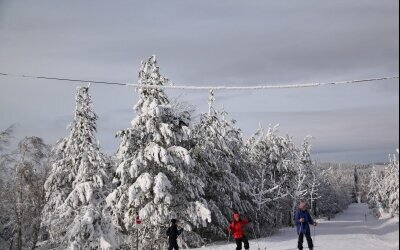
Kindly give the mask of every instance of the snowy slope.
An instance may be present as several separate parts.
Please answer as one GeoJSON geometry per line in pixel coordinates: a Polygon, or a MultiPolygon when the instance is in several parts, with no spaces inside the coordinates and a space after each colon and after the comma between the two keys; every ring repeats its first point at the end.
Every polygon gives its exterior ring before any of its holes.
{"type": "MultiPolygon", "coordinates": [[[[325,220],[319,220],[319,225],[316,230],[315,249],[331,250],[346,249],[357,250],[391,250],[399,249],[399,222],[398,218],[382,219],[378,219],[372,216],[366,204],[352,204],[343,213],[339,214],[333,219],[329,221],[325,220]],[[367,212],[367,219],[365,222],[365,215],[367,212]]],[[[272,250],[285,250],[296,249],[297,243],[296,234],[294,228],[285,228],[271,237],[250,241],[250,249],[272,250]]],[[[221,250],[231,250],[236,248],[232,241],[229,245],[222,243],[212,245],[198,249],[221,250]]],[[[251,236],[251,227],[247,231],[251,236]]],[[[305,241],[304,249],[308,249],[305,241]]]]}

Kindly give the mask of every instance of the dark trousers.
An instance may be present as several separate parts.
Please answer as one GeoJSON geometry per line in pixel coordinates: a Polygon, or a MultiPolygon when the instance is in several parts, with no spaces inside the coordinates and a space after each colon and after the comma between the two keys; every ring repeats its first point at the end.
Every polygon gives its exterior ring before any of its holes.
{"type": "Polygon", "coordinates": [[[241,250],[242,248],[242,242],[244,243],[244,247],[245,249],[249,249],[249,243],[247,238],[244,234],[242,238],[235,239],[237,247],[236,246],[236,250],[241,250]]]}
{"type": "Polygon", "coordinates": [[[308,247],[309,249],[313,249],[313,242],[311,237],[311,233],[309,232],[304,232],[306,233],[301,233],[299,234],[298,243],[298,249],[302,250],[303,249],[303,245],[304,237],[305,236],[307,241],[308,247]]]}
{"type": "Polygon", "coordinates": [[[178,247],[177,239],[169,239],[169,243],[168,250],[174,250],[172,249],[176,250],[179,250],[179,245],[178,247]]]}

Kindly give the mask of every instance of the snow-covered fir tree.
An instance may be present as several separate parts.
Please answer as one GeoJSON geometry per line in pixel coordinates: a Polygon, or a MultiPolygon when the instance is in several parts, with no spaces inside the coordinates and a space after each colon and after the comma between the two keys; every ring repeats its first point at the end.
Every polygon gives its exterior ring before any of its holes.
{"type": "Polygon", "coordinates": [[[357,202],[366,203],[368,203],[368,197],[369,188],[368,188],[371,177],[371,172],[373,168],[373,166],[369,164],[358,164],[354,166],[357,170],[356,175],[357,173],[357,183],[355,183],[356,187],[355,189],[359,190],[358,191],[358,197],[357,202]]]}
{"type": "Polygon", "coordinates": [[[139,232],[140,247],[144,249],[155,248],[162,248],[166,241],[166,229],[172,219],[177,217],[186,231],[184,240],[186,244],[199,245],[203,239],[191,230],[196,228],[206,226],[211,217],[207,203],[204,199],[204,183],[194,175],[196,166],[193,161],[188,150],[191,144],[190,114],[186,113],[177,115],[164,91],[158,88],[150,88],[168,84],[168,79],[160,75],[155,56],[152,56],[140,66],[139,81],[144,87],[138,88],[139,100],[134,108],[138,116],[132,120],[131,127],[118,133],[121,141],[117,154],[117,167],[113,183],[115,188],[107,198],[107,210],[112,216],[114,225],[119,233],[119,243],[121,247],[127,246],[135,229],[135,217],[137,213],[142,220],[141,228],[136,228],[139,232]]]}
{"type": "Polygon", "coordinates": [[[59,142],[57,150],[57,158],[52,167],[52,171],[45,184],[47,203],[45,207],[43,216],[44,220],[43,224],[48,230],[52,247],[75,249],[109,249],[114,245],[112,235],[109,235],[109,226],[102,213],[108,191],[106,187],[109,177],[109,164],[106,157],[101,152],[95,137],[97,116],[93,110],[89,87],[78,87],[76,95],[76,105],[73,121],[70,125],[70,135],[59,142]]]}
{"type": "MultiPolygon", "coordinates": [[[[222,110],[219,112],[222,119],[222,131],[224,131],[224,138],[230,150],[236,156],[232,159],[231,166],[231,170],[234,175],[243,183],[248,184],[243,188],[247,191],[248,185],[250,182],[250,177],[249,172],[252,171],[251,164],[249,157],[243,137],[241,129],[236,126],[236,120],[232,119],[228,120],[229,114],[225,110],[223,106],[222,110]]],[[[251,200],[253,200],[249,197],[246,197],[251,200]]]]}
{"type": "Polygon", "coordinates": [[[386,213],[395,216],[399,216],[399,161],[396,155],[391,155],[388,164],[382,169],[377,169],[377,167],[373,167],[370,173],[370,179],[368,187],[368,193],[367,197],[370,208],[374,209],[374,211],[378,217],[386,213]]]}
{"type": "Polygon", "coordinates": [[[319,181],[321,184],[319,187],[319,196],[318,203],[317,212],[319,216],[332,216],[344,210],[347,206],[353,202],[354,185],[353,170],[350,166],[343,166],[340,164],[320,164],[319,168],[319,181]]]}
{"type": "Polygon", "coordinates": [[[383,181],[382,171],[378,171],[376,167],[374,166],[371,171],[370,177],[370,181],[368,186],[369,190],[368,195],[368,201],[369,207],[374,209],[377,212],[383,208],[383,194],[382,179],[383,181]]]}
{"type": "Polygon", "coordinates": [[[226,238],[227,228],[232,218],[233,211],[237,211],[248,216],[250,216],[255,204],[251,201],[249,186],[238,178],[239,175],[246,175],[246,171],[244,168],[243,152],[242,154],[243,143],[240,130],[234,127],[233,122],[227,121],[227,113],[224,111],[216,111],[214,105],[214,93],[211,89],[209,99],[209,112],[201,115],[200,119],[200,123],[195,126],[194,133],[195,146],[191,149],[191,153],[196,162],[198,174],[205,184],[205,196],[212,214],[212,223],[203,231],[202,236],[209,239],[226,238]]]}
{"type": "Polygon", "coordinates": [[[392,215],[399,215],[399,161],[395,154],[390,157],[390,161],[385,169],[385,174],[383,180],[383,196],[386,208],[388,212],[392,215]]]}

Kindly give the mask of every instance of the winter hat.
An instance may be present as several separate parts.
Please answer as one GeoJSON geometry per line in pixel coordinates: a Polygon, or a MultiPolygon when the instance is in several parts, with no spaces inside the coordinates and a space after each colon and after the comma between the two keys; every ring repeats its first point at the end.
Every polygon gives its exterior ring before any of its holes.
{"type": "Polygon", "coordinates": [[[299,209],[303,210],[307,208],[307,203],[304,201],[300,201],[299,205],[299,209]]]}

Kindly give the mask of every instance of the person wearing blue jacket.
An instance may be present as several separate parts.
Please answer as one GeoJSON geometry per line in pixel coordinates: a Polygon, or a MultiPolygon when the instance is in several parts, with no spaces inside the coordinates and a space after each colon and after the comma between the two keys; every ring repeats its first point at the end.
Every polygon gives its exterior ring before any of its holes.
{"type": "Polygon", "coordinates": [[[298,235],[298,249],[302,250],[303,249],[303,245],[304,237],[305,235],[308,244],[308,248],[312,250],[314,246],[313,247],[313,242],[311,236],[310,225],[314,225],[315,226],[317,225],[312,218],[308,210],[307,202],[301,201],[299,205],[298,210],[296,211],[294,216],[298,235]]]}

